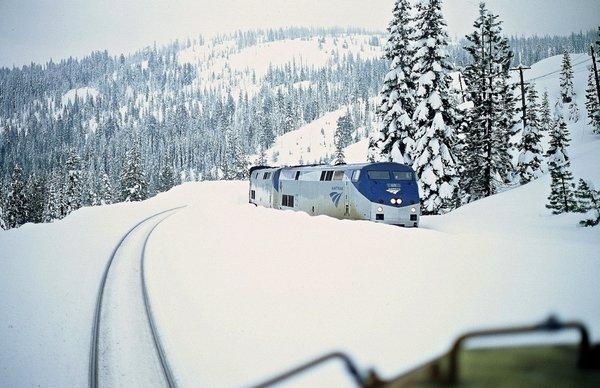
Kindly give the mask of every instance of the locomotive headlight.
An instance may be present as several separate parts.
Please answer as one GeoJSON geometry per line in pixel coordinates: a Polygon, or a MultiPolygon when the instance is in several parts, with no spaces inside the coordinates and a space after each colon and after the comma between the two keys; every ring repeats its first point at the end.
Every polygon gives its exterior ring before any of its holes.
{"type": "Polygon", "coordinates": [[[399,197],[396,201],[396,204],[399,205],[403,202],[402,201],[399,197]]]}
{"type": "Polygon", "coordinates": [[[416,213],[417,209],[414,207],[411,208],[411,213],[414,213],[412,214],[416,213]]]}
{"type": "Polygon", "coordinates": [[[380,205],[377,209],[377,212],[382,213],[383,211],[383,209],[380,205]]]}
{"type": "Polygon", "coordinates": [[[396,204],[396,200],[397,199],[393,198],[390,200],[391,204],[395,205],[396,204]]]}

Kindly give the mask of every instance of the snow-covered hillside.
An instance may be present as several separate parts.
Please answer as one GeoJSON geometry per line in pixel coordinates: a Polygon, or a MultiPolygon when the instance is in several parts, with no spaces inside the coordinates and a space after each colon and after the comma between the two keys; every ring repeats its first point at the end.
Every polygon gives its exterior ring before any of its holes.
{"type": "MultiPolygon", "coordinates": [[[[148,201],[80,209],[59,222],[25,226],[0,233],[0,386],[86,386],[88,377],[88,357],[96,296],[103,269],[115,246],[126,231],[146,216],[184,204],[188,205],[158,227],[149,242],[146,275],[157,324],[174,375],[179,386],[248,386],[308,359],[336,349],[351,353],[364,371],[373,365],[387,376],[403,371],[447,349],[452,339],[464,330],[489,326],[535,322],[554,312],[564,319],[580,319],[589,326],[594,341],[600,340],[600,281],[600,228],[578,228],[579,215],[552,216],[544,206],[550,188],[547,174],[536,181],[471,204],[443,216],[423,217],[421,229],[411,230],[367,222],[341,221],[325,217],[253,207],[247,203],[247,182],[207,182],[183,184],[148,201]]],[[[279,165],[316,161],[332,153],[334,125],[343,108],[281,137],[268,152],[269,162],[277,152],[279,165]]],[[[569,124],[573,141],[570,150],[573,174],[600,184],[600,138],[587,128],[583,100],[586,74],[575,67],[575,87],[582,115],[579,124],[569,124]]],[[[345,381],[339,368],[324,368],[313,381],[302,384],[343,385],[345,381]]],[[[551,58],[533,66],[527,77],[535,78],[559,69],[559,58],[551,58]]],[[[541,92],[547,88],[554,100],[559,81],[557,73],[535,81],[541,92]]],[[[350,162],[366,157],[366,139],[347,148],[350,162]]],[[[189,61],[203,53],[187,53],[189,61]]]]}
{"type": "MultiPolygon", "coordinates": [[[[347,111],[348,106],[326,114],[318,119],[282,136],[278,137],[274,145],[266,151],[267,162],[277,165],[289,165],[324,162],[331,161],[335,151],[334,138],[337,120],[341,116],[347,111]]],[[[574,65],[574,86],[580,111],[580,120],[576,123],[569,123],[569,129],[571,133],[572,143],[576,149],[579,144],[585,143],[594,138],[588,125],[588,120],[585,108],[585,90],[587,85],[588,67],[591,63],[591,58],[587,53],[572,54],[572,61],[574,65]]],[[[525,71],[525,81],[534,83],[540,97],[547,90],[552,107],[560,96],[559,87],[559,80],[562,55],[545,59],[531,66],[531,70],[525,71]]],[[[367,160],[368,148],[368,141],[364,129],[360,128],[362,137],[360,141],[345,148],[346,162],[351,163],[359,163],[367,160]]],[[[460,85],[458,79],[458,72],[451,75],[453,80],[452,87],[457,94],[460,90],[460,85]]],[[[518,84],[518,76],[514,73],[512,83],[518,84]]],[[[548,133],[543,143],[547,150],[548,133]]],[[[515,93],[520,97],[520,89],[516,88],[515,93]]],[[[519,141],[519,134],[512,141],[519,141]]]]}
{"type": "Polygon", "coordinates": [[[239,49],[233,40],[203,42],[201,45],[195,43],[177,54],[177,59],[180,64],[189,64],[197,68],[197,76],[190,86],[191,90],[215,88],[226,93],[230,93],[236,98],[242,93],[247,93],[250,97],[257,93],[261,85],[261,80],[267,73],[271,69],[287,66],[296,69],[303,66],[314,69],[333,68],[340,65],[339,59],[352,56],[355,58],[359,57],[364,60],[381,58],[383,54],[382,45],[372,45],[372,39],[379,35],[346,35],[338,37],[328,36],[279,40],[260,43],[239,49]]]}

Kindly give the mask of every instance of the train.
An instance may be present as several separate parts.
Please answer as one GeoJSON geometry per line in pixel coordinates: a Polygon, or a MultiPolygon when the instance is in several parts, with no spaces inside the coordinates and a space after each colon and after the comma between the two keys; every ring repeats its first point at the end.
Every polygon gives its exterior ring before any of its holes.
{"type": "Polygon", "coordinates": [[[254,205],[276,209],[302,211],[312,215],[324,215],[340,219],[365,220],[410,228],[419,226],[421,211],[418,185],[415,174],[411,167],[398,163],[384,162],[376,163],[329,165],[312,165],[283,167],[255,166],[250,169],[249,202],[254,205]]]}

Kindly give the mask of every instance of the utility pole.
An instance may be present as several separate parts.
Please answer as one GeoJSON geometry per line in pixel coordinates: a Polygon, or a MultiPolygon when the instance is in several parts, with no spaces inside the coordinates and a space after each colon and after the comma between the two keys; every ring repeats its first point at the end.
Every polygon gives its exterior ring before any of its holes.
{"type": "Polygon", "coordinates": [[[595,80],[599,104],[600,102],[600,83],[598,73],[597,65],[595,55],[594,47],[592,44],[591,49],[593,68],[595,76],[595,80]]]}
{"type": "Polygon", "coordinates": [[[524,74],[524,70],[528,70],[532,68],[528,67],[524,67],[521,65],[517,68],[512,68],[509,70],[514,71],[519,71],[520,77],[521,98],[522,102],[522,114],[523,128],[527,127],[526,126],[526,102],[525,89],[524,74]]]}

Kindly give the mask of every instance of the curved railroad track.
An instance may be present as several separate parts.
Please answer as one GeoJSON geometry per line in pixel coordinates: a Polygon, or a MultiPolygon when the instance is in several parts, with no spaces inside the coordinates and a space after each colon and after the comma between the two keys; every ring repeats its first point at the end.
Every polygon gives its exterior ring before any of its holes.
{"type": "Polygon", "coordinates": [[[127,231],[115,246],[104,269],[97,295],[92,328],[89,361],[89,387],[94,388],[99,387],[102,380],[108,380],[114,383],[140,382],[137,378],[141,377],[151,379],[153,385],[159,382],[172,388],[177,385],[168,363],[164,349],[159,337],[146,284],[145,267],[146,248],[153,232],[160,224],[185,206],[180,206],[156,213],[142,220],[127,231]],[[139,370],[134,370],[137,365],[139,370]]]}

